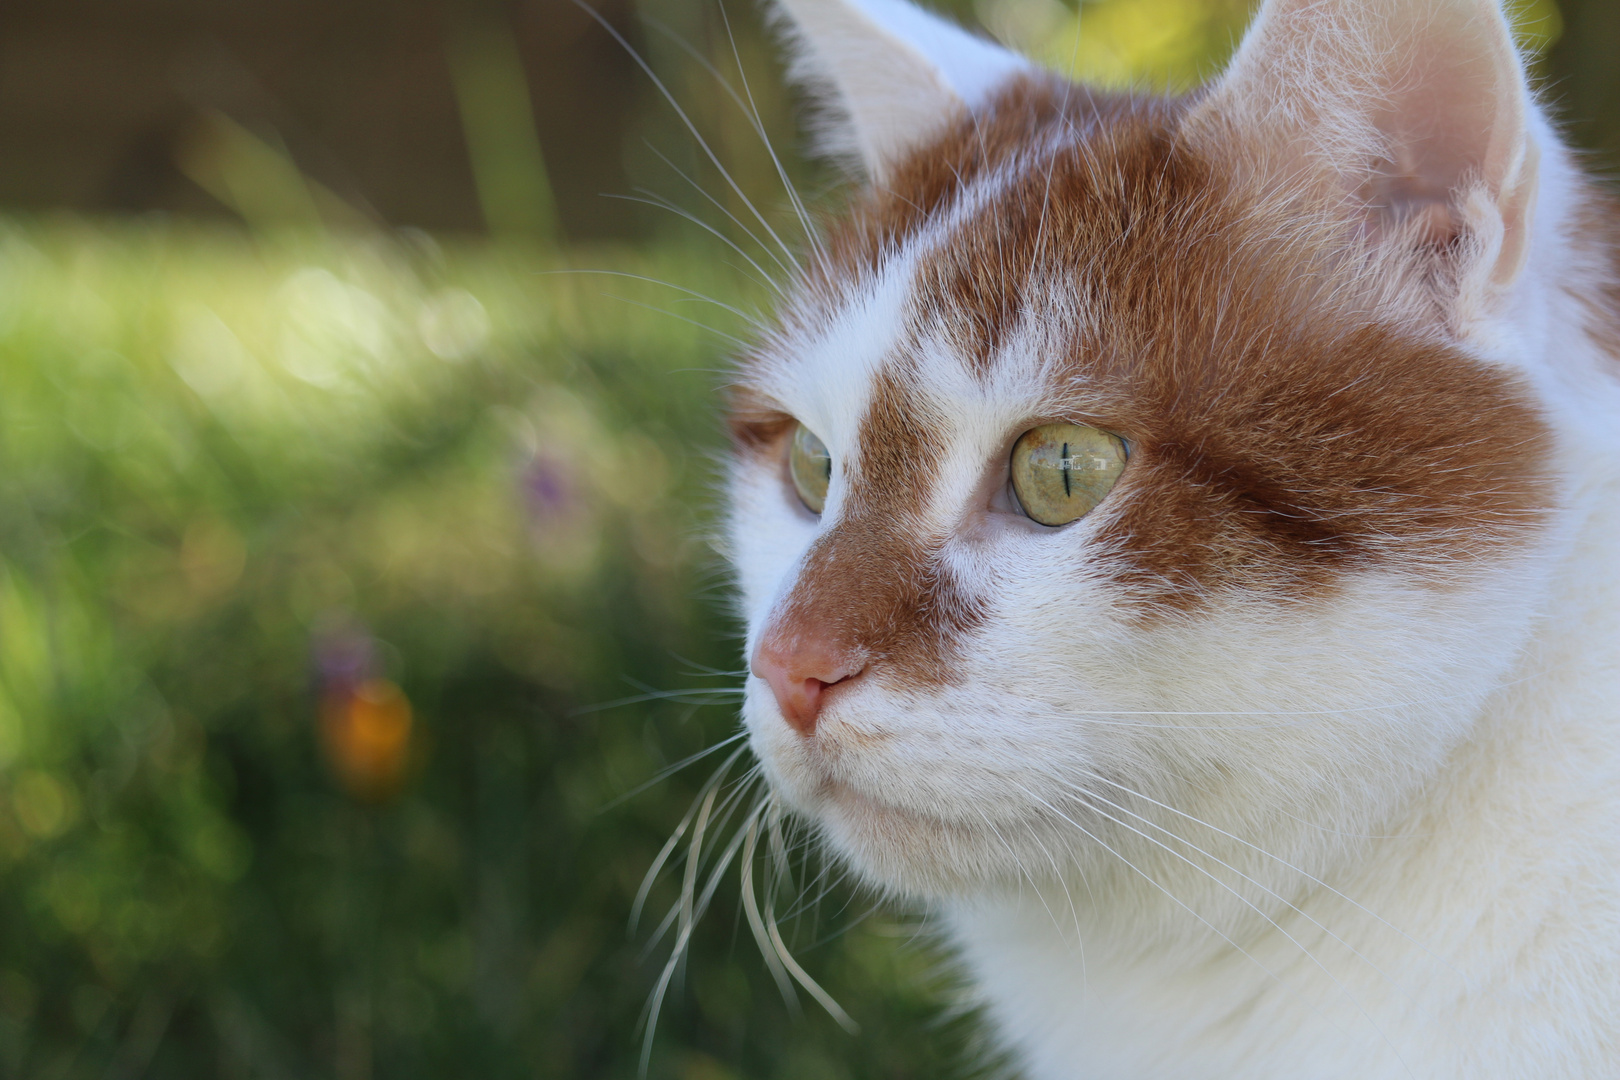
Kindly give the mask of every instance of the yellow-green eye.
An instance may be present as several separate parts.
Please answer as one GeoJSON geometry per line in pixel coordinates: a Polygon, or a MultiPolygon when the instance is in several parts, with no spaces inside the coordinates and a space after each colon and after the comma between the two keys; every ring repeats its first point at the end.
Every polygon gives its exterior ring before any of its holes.
{"type": "Polygon", "coordinates": [[[826,446],[820,439],[801,424],[795,430],[789,452],[789,469],[796,490],[804,505],[814,513],[821,513],[825,504],[832,470],[832,461],[826,446]]]}
{"type": "Polygon", "coordinates": [[[1124,442],[1116,436],[1089,426],[1055,422],[1032,429],[1020,437],[1012,450],[1011,477],[1016,497],[1029,518],[1048,526],[1065,525],[1085,515],[1105,497],[1125,467],[1128,454],[1124,442]]]}

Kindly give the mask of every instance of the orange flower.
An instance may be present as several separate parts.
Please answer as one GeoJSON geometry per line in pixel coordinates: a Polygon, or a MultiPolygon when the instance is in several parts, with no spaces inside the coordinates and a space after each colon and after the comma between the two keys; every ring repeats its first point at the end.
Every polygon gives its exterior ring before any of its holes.
{"type": "Polygon", "coordinates": [[[384,802],[397,793],[403,781],[410,750],[412,711],[408,699],[397,685],[385,679],[372,679],[328,693],[321,702],[320,725],[323,747],[328,763],[346,792],[359,801],[370,803],[384,802]]]}

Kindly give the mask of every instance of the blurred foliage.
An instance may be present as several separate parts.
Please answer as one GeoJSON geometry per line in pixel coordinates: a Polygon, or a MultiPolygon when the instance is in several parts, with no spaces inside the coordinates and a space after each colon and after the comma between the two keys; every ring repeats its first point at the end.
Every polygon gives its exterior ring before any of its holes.
{"type": "MultiPolygon", "coordinates": [[[[631,279],[569,274],[538,248],[444,246],[420,234],[384,239],[48,220],[0,226],[0,927],[0,1077],[634,1076],[639,1018],[668,948],[643,958],[625,923],[642,876],[710,769],[704,762],[607,811],[616,797],[735,729],[731,709],[660,701],[580,712],[642,689],[730,685],[737,660],[715,557],[707,549],[716,434],[714,336],[656,311],[682,294],[631,279]]],[[[925,957],[882,919],[802,955],[867,1027],[853,1039],[816,1014],[793,1020],[734,919],[737,888],[726,882],[663,1015],[652,1076],[938,1076],[960,1040],[931,1030],[925,957]]],[[[706,248],[572,254],[580,260],[740,299],[749,286],[706,248]]],[[[652,896],[658,915],[679,886],[665,881],[652,896]]]]}
{"type": "MultiPolygon", "coordinates": [[[[1218,72],[1240,40],[1257,4],[1252,0],[1077,0],[975,0],[973,11],[981,25],[1000,41],[1066,74],[1094,84],[1176,90],[1188,90],[1218,72]]],[[[1562,21],[1555,0],[1505,0],[1524,47],[1535,56],[1543,55],[1562,33],[1562,21]]]]}

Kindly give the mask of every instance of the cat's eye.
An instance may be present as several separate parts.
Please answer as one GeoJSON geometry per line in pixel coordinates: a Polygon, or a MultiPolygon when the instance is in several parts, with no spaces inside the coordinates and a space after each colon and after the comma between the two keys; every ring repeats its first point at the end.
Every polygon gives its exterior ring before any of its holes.
{"type": "Polygon", "coordinates": [[[796,429],[789,448],[789,471],[798,496],[807,508],[817,514],[821,513],[825,504],[832,471],[832,460],[824,442],[801,423],[796,429]]]}
{"type": "Polygon", "coordinates": [[[1079,519],[1101,502],[1119,477],[1127,461],[1127,445],[1116,436],[1086,425],[1058,423],[1039,426],[1023,434],[1013,447],[1010,465],[1011,481],[1017,500],[1029,518],[1048,526],[1064,525],[1079,519]]]}

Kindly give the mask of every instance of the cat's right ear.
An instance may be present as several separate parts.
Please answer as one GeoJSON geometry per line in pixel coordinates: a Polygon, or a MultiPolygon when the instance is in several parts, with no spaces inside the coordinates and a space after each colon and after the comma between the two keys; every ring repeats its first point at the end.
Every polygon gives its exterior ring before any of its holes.
{"type": "Polygon", "coordinates": [[[1002,85],[1031,66],[1025,59],[902,0],[773,0],[794,57],[789,73],[815,93],[825,113],[817,133],[821,151],[854,162],[875,181],[881,183],[902,160],[987,99],[1002,85]]]}
{"type": "Polygon", "coordinates": [[[1537,179],[1537,151],[1530,124],[1533,102],[1500,0],[1266,0],[1230,68],[1196,107],[1190,125],[1235,148],[1268,177],[1272,191],[1289,198],[1314,192],[1351,211],[1362,236],[1378,248],[1388,240],[1416,241],[1450,259],[1462,301],[1488,302],[1490,295],[1514,284],[1524,264],[1537,179]]]}

